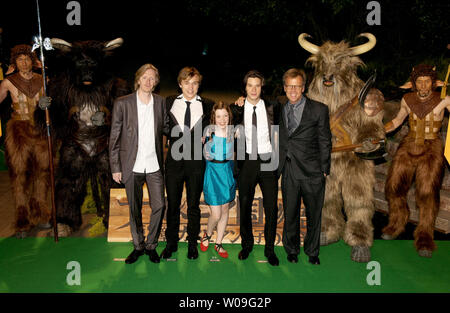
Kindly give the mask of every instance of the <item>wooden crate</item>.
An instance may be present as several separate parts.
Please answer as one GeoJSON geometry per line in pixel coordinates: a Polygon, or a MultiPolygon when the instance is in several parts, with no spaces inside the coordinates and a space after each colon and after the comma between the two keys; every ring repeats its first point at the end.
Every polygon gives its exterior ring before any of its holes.
{"type": "MultiPolygon", "coordinates": [[[[128,242],[132,240],[129,225],[129,208],[127,199],[125,189],[111,189],[110,198],[110,211],[108,237],[108,242],[128,242]]],[[[264,212],[261,191],[257,185],[252,209],[253,231],[255,244],[264,245],[264,212]]],[[[222,243],[241,243],[239,228],[240,221],[238,205],[238,191],[237,197],[231,204],[229,215],[229,219],[224,238],[222,243]]],[[[180,211],[180,241],[186,241],[187,233],[187,218],[186,191],[184,188],[180,211]]],[[[275,245],[282,246],[282,233],[284,222],[284,218],[281,193],[279,189],[278,196],[278,210],[277,233],[275,245]]],[[[144,184],[144,194],[142,215],[145,234],[149,233],[147,229],[150,221],[151,209],[149,205],[148,194],[146,186],[144,184]]],[[[209,206],[203,201],[203,193],[200,200],[201,218],[201,231],[199,235],[201,237],[203,232],[206,228],[209,215],[209,206]]],[[[306,233],[306,219],[303,206],[302,204],[300,222],[301,226],[300,235],[301,243],[303,246],[303,240],[306,233]]],[[[158,241],[166,241],[165,237],[166,219],[164,218],[160,237],[158,241]]],[[[212,240],[215,240],[216,232],[213,233],[212,240]]]]}

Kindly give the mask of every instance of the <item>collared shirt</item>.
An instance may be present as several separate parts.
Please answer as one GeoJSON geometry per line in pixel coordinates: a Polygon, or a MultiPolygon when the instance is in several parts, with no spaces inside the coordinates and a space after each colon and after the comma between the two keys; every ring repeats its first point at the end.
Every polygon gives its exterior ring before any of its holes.
{"type": "MultiPolygon", "coordinates": [[[[175,117],[178,123],[182,127],[184,127],[184,119],[187,106],[185,101],[189,101],[184,98],[183,94],[182,94],[176,98],[171,109],[171,112],[175,117]]],[[[191,115],[191,120],[190,129],[192,129],[195,125],[201,118],[203,114],[203,108],[201,100],[201,97],[197,95],[195,99],[188,100],[192,103],[190,105],[191,115]]]]}
{"type": "Polygon", "coordinates": [[[157,171],[160,169],[157,157],[155,143],[154,118],[154,100],[152,95],[149,104],[143,103],[139,98],[138,93],[136,93],[137,101],[138,125],[138,150],[135,163],[133,168],[133,172],[140,173],[152,173],[157,171]]]}
{"type": "MultiPolygon", "coordinates": [[[[257,127],[258,149],[258,154],[272,153],[272,147],[270,141],[268,120],[264,102],[261,98],[256,105],[257,127]]],[[[245,136],[246,138],[246,152],[251,155],[252,151],[252,125],[253,105],[245,99],[244,110],[245,136]]]]}
{"type": "Polygon", "coordinates": [[[288,116],[290,111],[291,106],[293,106],[293,113],[295,113],[291,116],[294,118],[295,125],[294,129],[291,130],[287,129],[290,131],[289,134],[295,130],[296,129],[297,129],[300,123],[305,105],[306,101],[306,99],[303,95],[302,98],[297,102],[293,104],[291,104],[288,100],[288,102],[285,106],[284,112],[285,124],[288,129],[288,116]]]}

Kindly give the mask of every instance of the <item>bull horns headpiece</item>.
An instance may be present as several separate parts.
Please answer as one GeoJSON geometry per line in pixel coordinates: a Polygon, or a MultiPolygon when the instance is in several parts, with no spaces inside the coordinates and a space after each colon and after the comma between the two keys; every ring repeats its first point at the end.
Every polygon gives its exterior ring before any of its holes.
{"type": "Polygon", "coordinates": [[[64,40],[57,38],[52,38],[51,40],[51,44],[54,48],[65,51],[68,51],[72,48],[72,44],[64,40]]]}
{"type": "MultiPolygon", "coordinates": [[[[59,49],[64,51],[68,51],[72,48],[72,44],[64,40],[57,38],[51,38],[51,43],[54,48],[59,49]]],[[[104,44],[104,46],[103,50],[107,51],[112,50],[119,47],[123,44],[123,39],[119,37],[113,40],[109,41],[104,44]]]]}
{"type": "MultiPolygon", "coordinates": [[[[351,49],[353,55],[359,55],[369,51],[375,46],[376,42],[376,38],[373,34],[369,33],[362,33],[357,37],[366,37],[369,41],[365,43],[354,47],[349,48],[351,49]]],[[[311,37],[311,36],[305,33],[303,33],[299,35],[298,40],[302,48],[313,54],[317,54],[318,53],[320,48],[317,45],[313,44],[306,40],[307,37],[311,37]]]]}
{"type": "Polygon", "coordinates": [[[123,44],[123,39],[119,37],[106,43],[105,44],[104,50],[107,51],[112,50],[119,47],[123,44]]]}

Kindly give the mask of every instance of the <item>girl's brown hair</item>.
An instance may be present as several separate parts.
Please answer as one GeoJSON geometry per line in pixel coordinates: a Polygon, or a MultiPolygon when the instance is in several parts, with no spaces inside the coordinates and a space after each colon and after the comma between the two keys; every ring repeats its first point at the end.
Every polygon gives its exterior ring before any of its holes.
{"type": "Polygon", "coordinates": [[[210,123],[211,125],[215,125],[216,124],[215,119],[215,114],[217,110],[224,109],[226,110],[229,116],[229,120],[228,124],[231,125],[232,123],[232,113],[229,105],[223,102],[224,101],[220,101],[216,103],[215,103],[212,109],[211,114],[210,123]]]}
{"type": "MultiPolygon", "coordinates": [[[[220,101],[215,103],[211,112],[210,124],[212,125],[216,125],[215,118],[215,114],[217,110],[224,109],[227,111],[229,118],[228,125],[231,125],[232,123],[232,114],[230,106],[222,101],[220,101]]],[[[233,133],[229,129],[227,132],[227,142],[229,142],[231,141],[233,137],[233,133]]]]}

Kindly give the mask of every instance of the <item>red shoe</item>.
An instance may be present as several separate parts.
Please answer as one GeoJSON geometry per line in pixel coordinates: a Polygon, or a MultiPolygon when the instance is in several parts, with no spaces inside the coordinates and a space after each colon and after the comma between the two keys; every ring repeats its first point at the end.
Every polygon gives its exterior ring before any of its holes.
{"type": "Polygon", "coordinates": [[[202,252],[206,252],[208,249],[209,245],[209,241],[211,238],[211,236],[208,236],[205,230],[204,233],[204,234],[202,238],[200,243],[200,247],[202,252]],[[207,241],[208,241],[208,245],[203,245],[203,242],[207,241]]]}
{"type": "Polygon", "coordinates": [[[229,255],[228,255],[227,251],[223,248],[222,244],[215,244],[215,249],[219,255],[223,258],[228,258],[229,255]],[[218,250],[222,249],[225,252],[221,252],[218,250]]]}

